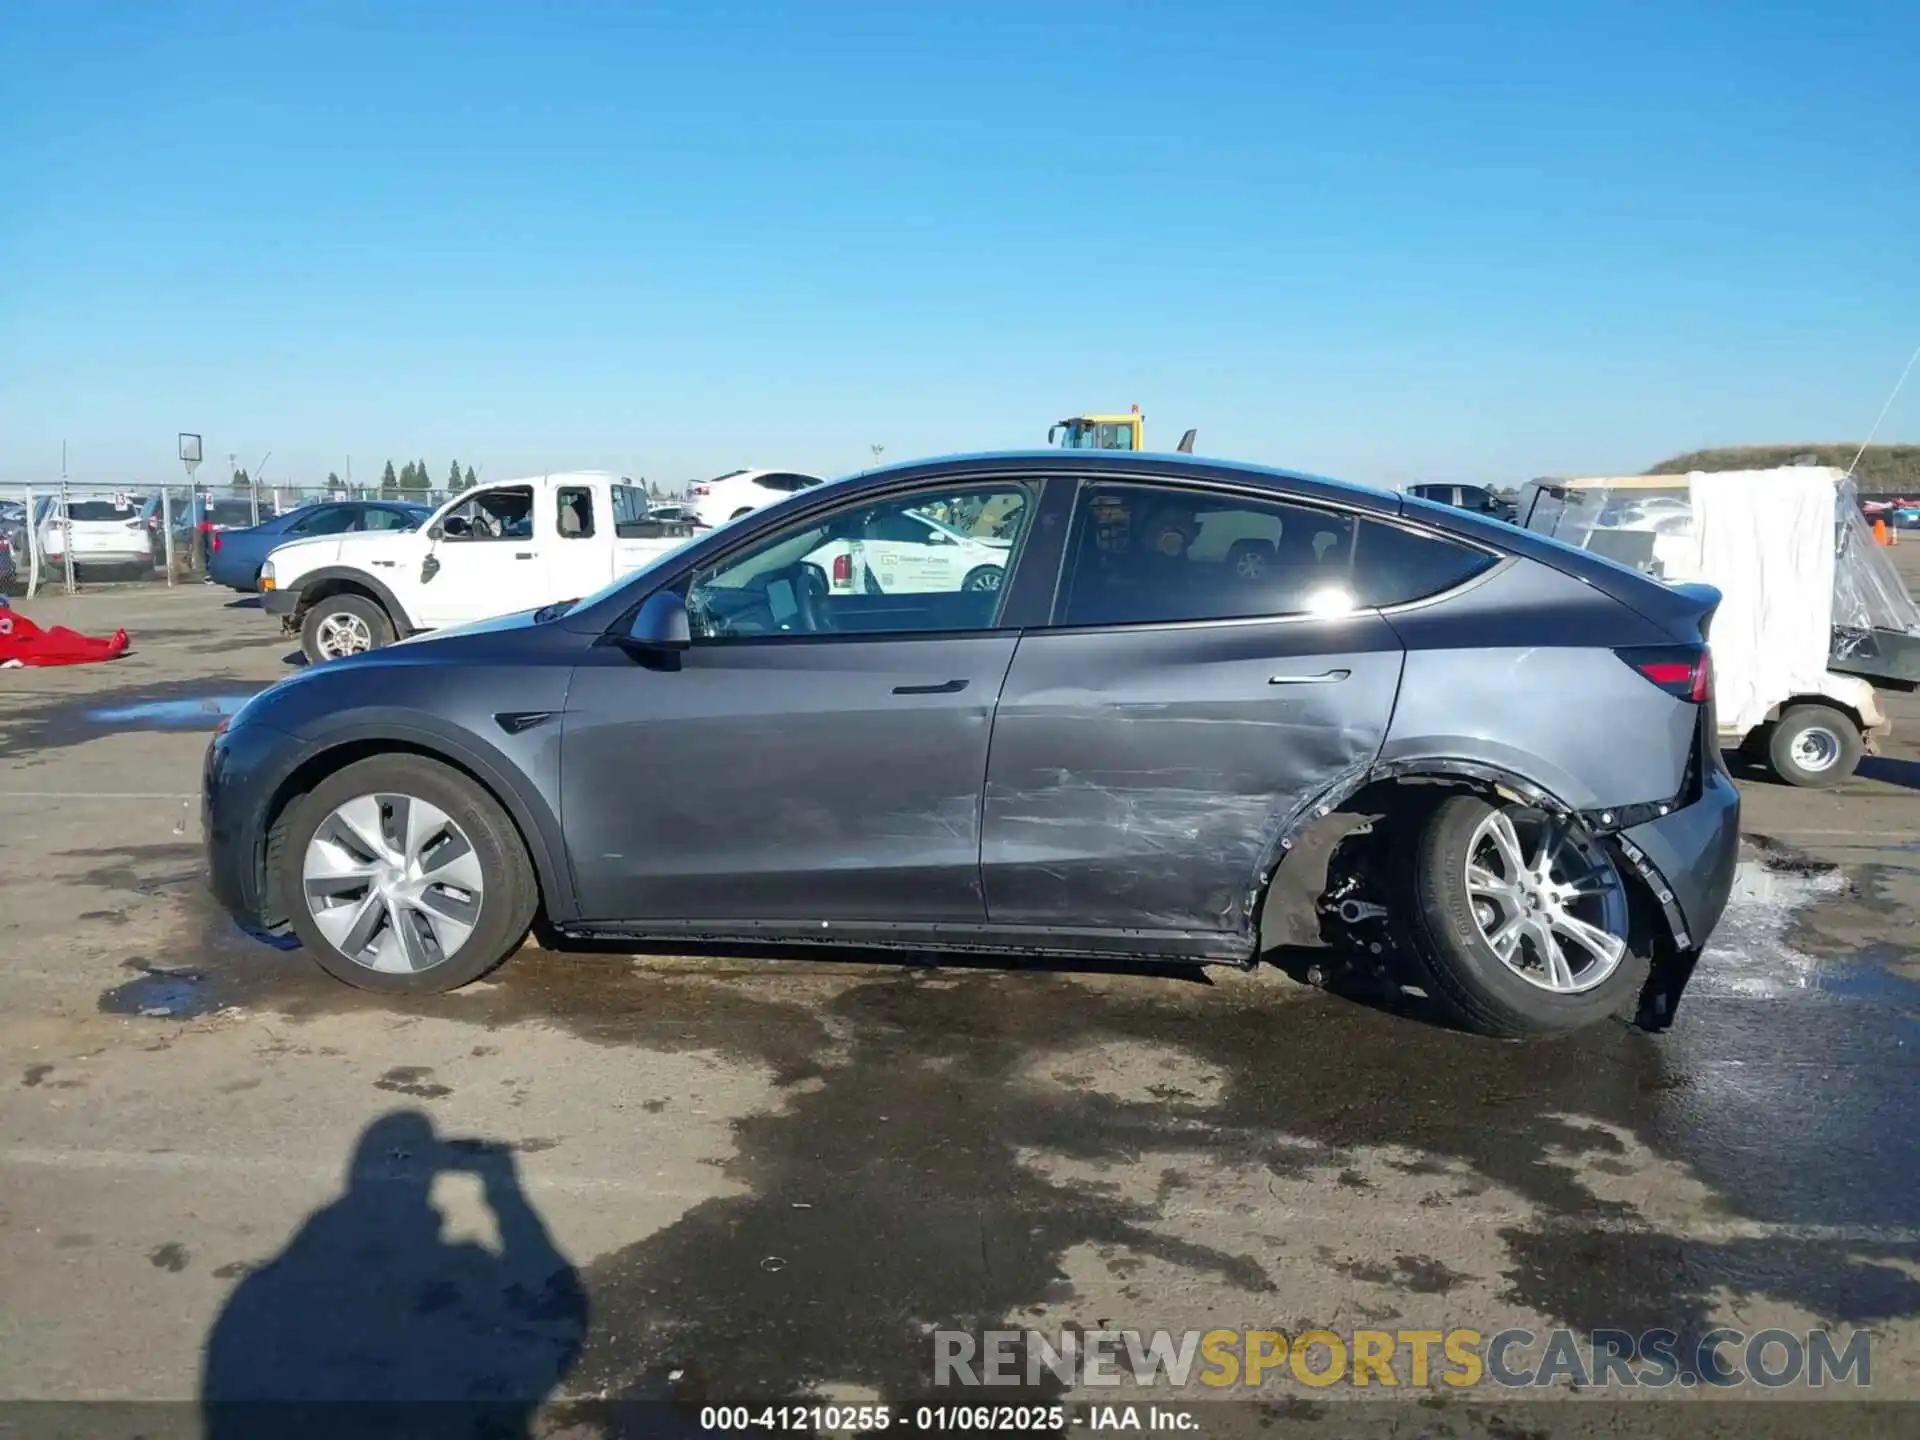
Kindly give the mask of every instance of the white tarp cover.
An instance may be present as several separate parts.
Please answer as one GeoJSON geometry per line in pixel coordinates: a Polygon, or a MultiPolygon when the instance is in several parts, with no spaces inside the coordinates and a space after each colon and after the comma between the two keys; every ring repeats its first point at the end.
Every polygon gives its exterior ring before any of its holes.
{"type": "Polygon", "coordinates": [[[1667,578],[1700,580],[1719,589],[1724,597],[1710,627],[1720,724],[1746,732],[1764,721],[1768,708],[1787,696],[1826,690],[1834,575],[1834,498],[1838,472],[1818,467],[1791,467],[1756,471],[1698,472],[1688,475],[1698,573],[1667,578]]]}

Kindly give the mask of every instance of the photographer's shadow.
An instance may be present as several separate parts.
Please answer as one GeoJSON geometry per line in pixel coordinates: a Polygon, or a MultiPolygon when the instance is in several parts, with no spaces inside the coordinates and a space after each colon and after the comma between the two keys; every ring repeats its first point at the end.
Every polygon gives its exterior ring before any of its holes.
{"type": "Polygon", "coordinates": [[[397,1110],[370,1123],[354,1152],[345,1193],[310,1217],[282,1252],[235,1287],[207,1341],[201,1382],[208,1437],[338,1429],[342,1402],[353,1402],[352,1430],[415,1434],[481,1426],[488,1435],[528,1435],[535,1412],[572,1368],[587,1328],[588,1303],[577,1272],[558,1251],[521,1188],[511,1150],[497,1144],[439,1137],[422,1113],[397,1110]],[[443,1217],[430,1198],[434,1178],[444,1172],[477,1176],[497,1227],[499,1249],[443,1238],[443,1217]]]}

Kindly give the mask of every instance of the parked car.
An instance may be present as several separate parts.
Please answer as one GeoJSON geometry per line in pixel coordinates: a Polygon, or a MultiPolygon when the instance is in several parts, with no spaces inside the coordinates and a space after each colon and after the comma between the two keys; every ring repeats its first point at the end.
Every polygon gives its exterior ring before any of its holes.
{"type": "Polygon", "coordinates": [[[661,522],[678,524],[682,523],[693,524],[700,523],[698,513],[691,504],[674,501],[649,500],[649,507],[652,518],[661,522]]]}
{"type": "Polygon", "coordinates": [[[1484,515],[1510,524],[1515,519],[1515,507],[1510,501],[1493,491],[1482,486],[1441,484],[1419,484],[1408,487],[1408,493],[1422,499],[1484,515]]]}
{"type": "Polygon", "coordinates": [[[878,515],[873,526],[855,534],[833,540],[805,557],[830,591],[878,594],[966,590],[995,592],[1002,582],[1012,540],[1001,538],[976,538],[930,516],[909,510],[878,515]]]}
{"type": "Polygon", "coordinates": [[[484,484],[450,499],[417,530],[299,537],[277,546],[258,572],[264,607],[300,638],[305,656],[315,664],[376,649],[415,634],[543,606],[598,587],[644,566],[692,537],[694,528],[653,520],[644,490],[608,472],[577,472],[484,484]]]}
{"type": "Polygon", "coordinates": [[[316,503],[278,515],[246,528],[209,531],[208,579],[243,593],[256,592],[263,565],[274,548],[302,538],[380,531],[410,531],[419,527],[432,513],[431,507],[405,502],[358,500],[316,503]]]}
{"type": "Polygon", "coordinates": [[[1405,947],[1421,989],[1481,1030],[1510,1035],[1570,1030],[1624,1010],[1662,1029],[1728,898],[1738,846],[1739,799],[1714,745],[1706,629],[1719,597],[1705,586],[1681,591],[1543,537],[1408,497],[1271,470],[1166,456],[1048,451],[898,465],[819,486],[694,540],[592,594],[312,668],[252,698],[215,738],[206,757],[204,819],[214,893],[250,925],[294,933],[316,963],[347,984],[398,994],[447,991],[482,976],[516,950],[539,911],[561,937],[804,941],[1252,965],[1277,940],[1324,923],[1405,947]],[[998,589],[822,590],[808,556],[900,517],[993,508],[1010,544],[998,589]],[[1255,576],[1190,552],[1205,518],[1247,514],[1301,541],[1255,576]]]}
{"type": "Polygon", "coordinates": [[[819,478],[794,472],[751,469],[740,469],[690,487],[689,494],[700,524],[711,527],[718,526],[800,491],[823,483],[819,478]]]}
{"type": "Polygon", "coordinates": [[[143,496],[82,497],[69,495],[64,507],[58,495],[37,500],[35,531],[42,559],[43,574],[65,568],[69,533],[71,537],[74,569],[95,574],[113,572],[127,576],[149,575],[153,567],[152,549],[145,517],[147,498],[143,496]]]}

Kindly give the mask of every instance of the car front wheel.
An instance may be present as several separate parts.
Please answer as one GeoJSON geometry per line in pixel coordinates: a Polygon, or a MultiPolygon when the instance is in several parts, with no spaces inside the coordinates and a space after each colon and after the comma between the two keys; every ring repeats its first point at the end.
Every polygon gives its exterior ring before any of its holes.
{"type": "Polygon", "coordinates": [[[309,664],[317,664],[365,652],[393,643],[394,631],[390,618],[378,603],[364,596],[348,593],[316,601],[308,609],[302,625],[302,649],[309,664]]]}
{"type": "Polygon", "coordinates": [[[1408,914],[1412,952],[1431,996],[1480,1033],[1511,1038],[1566,1032],[1599,1021],[1633,1003],[1644,982],[1648,964],[1634,944],[1634,910],[1626,883],[1603,844],[1559,818],[1524,805],[1495,805],[1475,795],[1456,795],[1438,805],[1413,837],[1408,914]]]}
{"type": "Polygon", "coordinates": [[[362,761],[333,774],[295,804],[276,849],[281,889],[299,939],[323,969],[349,986],[386,993],[442,993],[470,983],[502,963],[526,938],[538,904],[537,885],[525,847],[510,818],[492,796],[462,773],[417,755],[391,755],[362,761]]]}
{"type": "Polygon", "coordinates": [[[968,572],[962,580],[962,591],[970,593],[997,593],[1001,588],[1004,573],[1000,567],[991,565],[982,565],[968,572]]]}

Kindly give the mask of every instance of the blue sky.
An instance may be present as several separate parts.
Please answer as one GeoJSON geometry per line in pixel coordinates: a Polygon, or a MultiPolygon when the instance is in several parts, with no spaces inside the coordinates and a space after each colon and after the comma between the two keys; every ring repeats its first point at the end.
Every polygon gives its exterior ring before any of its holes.
{"type": "MultiPolygon", "coordinates": [[[[1203,451],[1387,483],[1635,468],[1703,443],[1859,438],[1920,334],[1920,5],[1858,0],[1825,13],[1785,3],[1235,3],[1231,0],[701,3],[107,3],[13,0],[0,61],[0,483],[56,475],[63,437],[78,479],[171,477],[177,430],[288,480],[424,456],[438,476],[454,454],[492,475],[597,463],[671,483],[751,463],[839,473],[885,457],[1038,443],[1061,414],[1140,403],[1161,446],[1197,425],[1203,451]]],[[[1920,438],[1919,385],[1889,415],[1882,438],[1920,438]]]]}

